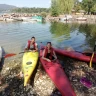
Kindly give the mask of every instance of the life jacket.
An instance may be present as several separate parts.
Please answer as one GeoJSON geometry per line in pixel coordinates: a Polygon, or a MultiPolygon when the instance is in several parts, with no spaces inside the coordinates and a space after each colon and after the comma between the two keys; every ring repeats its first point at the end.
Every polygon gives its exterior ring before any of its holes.
{"type": "MultiPolygon", "coordinates": [[[[27,47],[29,51],[30,47],[31,42],[32,41],[28,40],[28,46],[27,47]]],[[[34,49],[35,51],[36,49],[36,43],[35,42],[33,43],[34,49]]]]}
{"type": "MultiPolygon", "coordinates": [[[[50,51],[50,55],[49,59],[52,60],[53,52],[53,48],[51,46],[50,51]]],[[[48,52],[48,48],[46,46],[45,48],[45,52],[44,57],[46,58],[48,52]]]]}

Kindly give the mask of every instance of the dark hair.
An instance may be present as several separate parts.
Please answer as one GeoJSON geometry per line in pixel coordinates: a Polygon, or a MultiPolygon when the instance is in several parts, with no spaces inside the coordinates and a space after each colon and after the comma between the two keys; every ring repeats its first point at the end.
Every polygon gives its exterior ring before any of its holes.
{"type": "Polygon", "coordinates": [[[52,42],[47,42],[47,45],[49,43],[51,46],[52,44],[51,43],[52,42]]]}
{"type": "Polygon", "coordinates": [[[35,39],[34,35],[32,38],[31,36],[31,39],[35,39]]]}

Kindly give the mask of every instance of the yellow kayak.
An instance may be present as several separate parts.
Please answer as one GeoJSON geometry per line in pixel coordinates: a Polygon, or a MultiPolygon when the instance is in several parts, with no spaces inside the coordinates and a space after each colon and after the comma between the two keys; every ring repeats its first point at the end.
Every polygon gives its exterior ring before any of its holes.
{"type": "Polygon", "coordinates": [[[28,82],[36,66],[38,59],[39,53],[37,52],[25,52],[23,56],[22,68],[24,75],[24,85],[25,87],[28,82]]]}

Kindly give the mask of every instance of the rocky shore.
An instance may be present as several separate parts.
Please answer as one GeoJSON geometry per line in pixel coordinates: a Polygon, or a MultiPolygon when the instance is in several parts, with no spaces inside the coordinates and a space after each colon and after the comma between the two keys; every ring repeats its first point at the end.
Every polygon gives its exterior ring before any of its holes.
{"type": "MultiPolygon", "coordinates": [[[[51,80],[45,72],[43,68],[40,63],[39,61],[37,65],[37,66],[33,74],[31,79],[30,84],[28,84],[25,88],[23,85],[23,78],[19,77],[18,74],[19,73],[21,69],[22,59],[23,54],[21,55],[8,58],[5,59],[4,65],[1,74],[2,72],[2,80],[3,84],[1,85],[0,86],[0,96],[62,96],[51,80]]],[[[72,59],[67,57],[59,56],[58,56],[66,74],[74,90],[77,95],[78,96],[95,96],[96,94],[96,76],[95,65],[94,63],[94,68],[89,68],[87,63],[72,59]],[[85,77],[92,82],[92,86],[91,88],[87,88],[82,84],[80,83],[80,79],[83,77],[85,77]]]]}
{"type": "Polygon", "coordinates": [[[81,22],[85,21],[87,23],[96,23],[96,15],[77,15],[74,14],[70,15],[60,15],[57,17],[53,17],[48,15],[46,18],[46,21],[65,21],[70,22],[70,21],[74,23],[75,22],[83,21],[81,22]],[[79,20],[76,19],[79,18],[79,20]]]}

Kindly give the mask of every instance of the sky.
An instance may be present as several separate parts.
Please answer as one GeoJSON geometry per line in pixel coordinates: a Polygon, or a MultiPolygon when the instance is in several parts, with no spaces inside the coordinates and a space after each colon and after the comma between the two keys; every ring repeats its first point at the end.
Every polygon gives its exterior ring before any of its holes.
{"type": "Polygon", "coordinates": [[[3,4],[14,5],[18,7],[38,7],[49,8],[51,4],[51,0],[0,0],[0,4],[3,4]]]}

